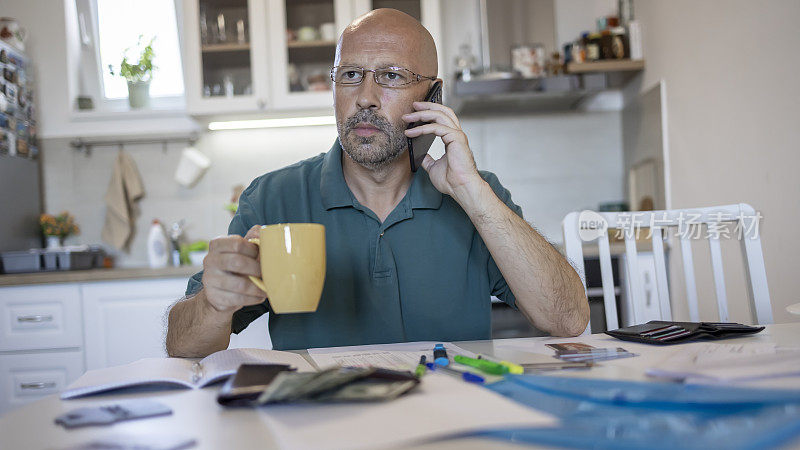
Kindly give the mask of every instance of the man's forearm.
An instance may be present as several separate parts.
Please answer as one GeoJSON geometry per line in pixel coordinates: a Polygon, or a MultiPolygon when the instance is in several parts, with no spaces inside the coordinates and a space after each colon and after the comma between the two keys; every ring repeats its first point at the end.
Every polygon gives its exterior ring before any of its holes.
{"type": "Polygon", "coordinates": [[[534,326],[555,335],[577,335],[584,331],[589,318],[589,308],[584,289],[578,275],[565,258],[525,221],[504,204],[494,193],[489,185],[482,181],[463,188],[454,197],[471,219],[515,296],[518,307],[534,326]]]}
{"type": "Polygon", "coordinates": [[[178,357],[203,357],[217,351],[227,349],[230,339],[232,314],[218,311],[211,306],[205,299],[205,292],[201,289],[195,296],[181,300],[172,307],[169,314],[166,347],[169,356],[178,357]]]}

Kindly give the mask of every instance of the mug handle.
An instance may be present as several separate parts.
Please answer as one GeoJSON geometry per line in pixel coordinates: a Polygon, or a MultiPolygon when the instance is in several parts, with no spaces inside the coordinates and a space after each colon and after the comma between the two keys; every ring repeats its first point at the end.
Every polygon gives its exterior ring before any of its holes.
{"type": "MultiPolygon", "coordinates": [[[[260,289],[265,293],[267,293],[267,290],[265,285],[262,279],[252,276],[248,276],[251,281],[260,289]]],[[[247,241],[254,244],[255,244],[260,247],[260,239],[258,238],[252,238],[247,241]]]]}

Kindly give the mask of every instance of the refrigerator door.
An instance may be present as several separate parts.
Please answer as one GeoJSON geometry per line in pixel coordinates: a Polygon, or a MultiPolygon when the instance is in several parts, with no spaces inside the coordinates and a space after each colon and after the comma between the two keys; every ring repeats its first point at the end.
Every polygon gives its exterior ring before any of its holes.
{"type": "Polygon", "coordinates": [[[0,155],[0,251],[26,250],[32,248],[41,248],[42,244],[38,221],[42,206],[41,195],[39,161],[10,155],[0,155]]]}

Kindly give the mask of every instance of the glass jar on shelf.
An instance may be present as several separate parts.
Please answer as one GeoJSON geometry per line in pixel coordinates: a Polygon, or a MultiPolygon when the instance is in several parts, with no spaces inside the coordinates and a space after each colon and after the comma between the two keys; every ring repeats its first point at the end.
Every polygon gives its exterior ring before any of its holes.
{"type": "Polygon", "coordinates": [[[327,74],[333,62],[336,42],[335,8],[333,0],[285,0],[287,48],[287,86],[290,93],[331,90],[331,85],[327,74]]]}
{"type": "Polygon", "coordinates": [[[199,0],[199,22],[201,42],[202,97],[224,96],[229,97],[244,95],[245,86],[252,84],[252,58],[249,35],[248,0],[227,0],[223,2],[216,0],[199,0]]]}

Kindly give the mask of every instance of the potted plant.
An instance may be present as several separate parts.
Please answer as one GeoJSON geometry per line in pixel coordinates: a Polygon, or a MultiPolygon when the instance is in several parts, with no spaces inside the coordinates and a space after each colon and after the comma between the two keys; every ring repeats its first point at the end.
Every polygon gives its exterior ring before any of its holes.
{"type": "Polygon", "coordinates": [[[42,214],[39,220],[41,228],[46,240],[46,248],[50,249],[55,248],[59,248],[63,246],[63,239],[73,234],[78,234],[79,228],[75,222],[72,215],[65,211],[56,216],[48,214],[42,214]]]}
{"type": "MultiPolygon", "coordinates": [[[[138,52],[138,60],[135,64],[128,61],[128,53],[131,49],[129,48],[125,49],[119,71],[119,75],[127,80],[129,96],[129,103],[131,108],[140,108],[149,106],[149,88],[154,66],[153,64],[154,52],[152,47],[155,37],[152,38],[147,45],[143,46],[143,35],[140,35],[137,42],[136,49],[138,52]]],[[[113,66],[109,65],[109,69],[112,75],[115,75],[113,66]]]]}

